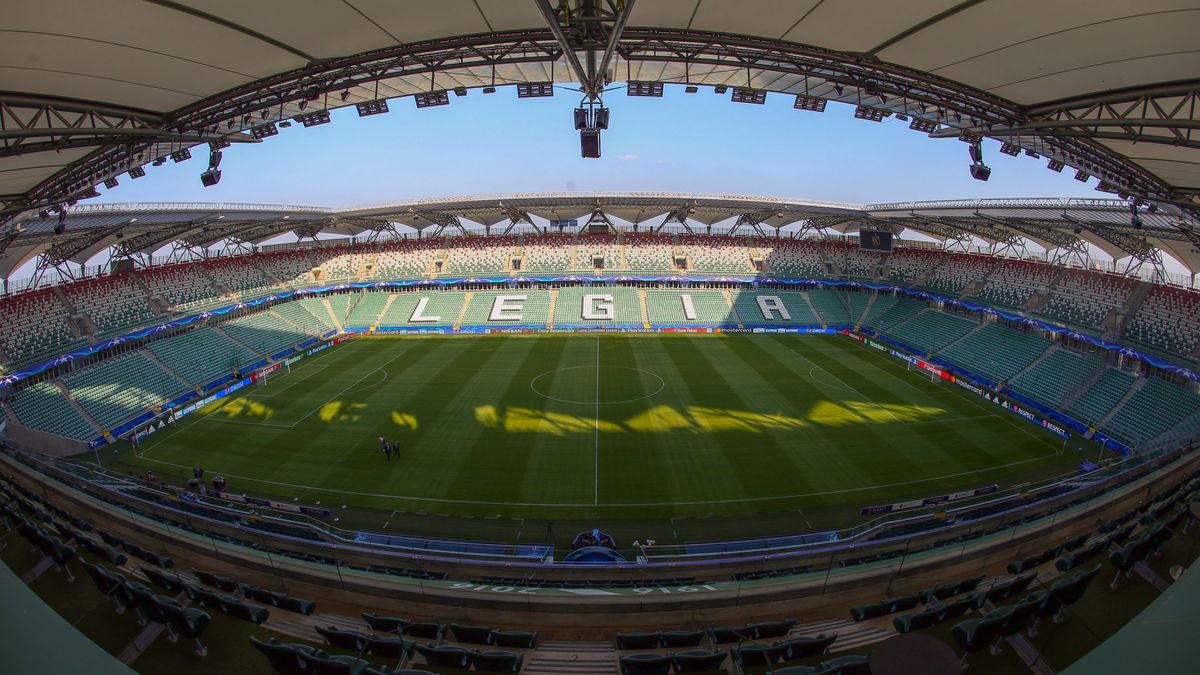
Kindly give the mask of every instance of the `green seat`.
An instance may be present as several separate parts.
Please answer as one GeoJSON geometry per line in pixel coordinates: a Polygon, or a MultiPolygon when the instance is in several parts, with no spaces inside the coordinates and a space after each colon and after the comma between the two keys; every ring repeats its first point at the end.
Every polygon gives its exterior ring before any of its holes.
{"type": "Polygon", "coordinates": [[[532,649],[536,647],[538,641],[539,633],[528,631],[506,630],[508,631],[493,631],[493,637],[496,645],[513,648],[519,648],[532,649]]]}
{"type": "Polygon", "coordinates": [[[747,628],[750,629],[753,639],[760,639],[786,636],[797,621],[791,619],[786,620],[781,620],[761,622],[748,625],[747,628]]]}
{"type": "Polygon", "coordinates": [[[616,649],[621,650],[644,649],[653,649],[658,646],[660,639],[660,633],[656,632],[619,632],[616,636],[616,649]]]}
{"type": "Polygon", "coordinates": [[[523,664],[523,654],[499,650],[489,650],[475,655],[473,663],[474,669],[481,672],[512,673],[520,672],[523,664]]]}
{"type": "Polygon", "coordinates": [[[474,650],[452,646],[424,645],[418,644],[414,646],[418,653],[422,655],[429,665],[466,669],[470,668],[478,652],[474,650]]]}
{"type": "Polygon", "coordinates": [[[831,634],[821,634],[815,637],[798,637],[774,643],[773,647],[783,647],[782,659],[788,661],[821,655],[827,652],[830,646],[836,641],[838,635],[836,632],[831,634]]]}
{"type": "Polygon", "coordinates": [[[396,617],[379,616],[369,613],[362,613],[361,616],[370,628],[374,631],[388,633],[399,633],[401,629],[411,623],[409,620],[396,617]]]}
{"type": "Polygon", "coordinates": [[[675,630],[671,631],[665,631],[660,634],[661,646],[665,648],[692,647],[699,645],[704,636],[704,632],[699,630],[675,630]]]}
{"type": "Polygon", "coordinates": [[[670,655],[651,653],[640,653],[620,657],[619,662],[622,675],[665,675],[670,671],[673,661],[670,655]]]}
{"type": "Polygon", "coordinates": [[[906,633],[925,629],[934,625],[939,622],[944,610],[943,607],[936,605],[917,612],[904,615],[898,616],[893,619],[893,625],[898,633],[906,633]]]}
{"type": "Polygon", "coordinates": [[[973,619],[958,623],[952,628],[952,635],[959,646],[963,651],[962,663],[966,666],[968,654],[982,649],[988,646],[997,638],[1001,627],[1008,617],[1006,612],[998,611],[981,619],[973,619]]]}
{"type": "Polygon", "coordinates": [[[279,644],[275,638],[269,638],[268,642],[263,642],[250,635],[249,640],[252,646],[265,656],[275,672],[281,675],[308,675],[313,672],[310,658],[314,650],[309,646],[279,644]]]}
{"type": "Polygon", "coordinates": [[[862,655],[843,655],[820,663],[821,672],[837,673],[840,675],[870,675],[869,657],[862,655]]]}
{"type": "Polygon", "coordinates": [[[673,664],[676,673],[686,673],[719,671],[727,656],[727,651],[689,650],[673,653],[673,664]]]}

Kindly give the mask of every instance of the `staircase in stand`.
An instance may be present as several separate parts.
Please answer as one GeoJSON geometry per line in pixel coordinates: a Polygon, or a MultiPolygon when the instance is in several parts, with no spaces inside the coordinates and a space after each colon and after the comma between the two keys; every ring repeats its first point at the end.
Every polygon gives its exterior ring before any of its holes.
{"type": "Polygon", "coordinates": [[[649,322],[647,300],[647,295],[645,289],[638,289],[639,302],[643,325],[645,326],[649,326],[649,322]]]}
{"type": "Polygon", "coordinates": [[[322,303],[330,318],[334,327],[339,330],[344,330],[343,322],[335,313],[328,299],[326,296],[322,296],[322,303]]]}
{"type": "Polygon", "coordinates": [[[149,349],[142,349],[141,353],[147,357],[151,361],[173,377],[184,386],[194,389],[197,385],[187,380],[163,362],[149,349]]]}
{"type": "Polygon", "coordinates": [[[468,308],[473,299],[474,293],[473,291],[467,291],[463,304],[455,321],[455,326],[461,326],[468,308]]]}
{"type": "Polygon", "coordinates": [[[98,433],[103,433],[106,429],[77,402],[65,384],[61,380],[57,379],[53,381],[54,386],[62,393],[64,397],[76,410],[93,428],[98,433]]]}
{"type": "Polygon", "coordinates": [[[381,318],[386,315],[387,311],[397,298],[397,294],[391,292],[388,296],[378,315],[373,318],[369,324],[369,326],[375,326],[379,325],[381,318]]]}
{"type": "Polygon", "coordinates": [[[615,675],[618,671],[618,655],[611,642],[557,641],[543,640],[529,658],[521,672],[527,675],[615,675]]]}
{"type": "Polygon", "coordinates": [[[944,352],[952,346],[961,342],[981,330],[985,326],[987,325],[987,322],[980,322],[965,334],[949,343],[941,349],[936,352],[940,354],[944,352]]]}
{"type": "Polygon", "coordinates": [[[865,305],[861,315],[857,317],[851,317],[851,323],[858,328],[861,328],[863,319],[868,316],[878,296],[878,292],[870,292],[867,304],[865,305]]]}
{"type": "Polygon", "coordinates": [[[1107,369],[1107,365],[1101,364],[1083,384],[1076,390],[1065,397],[1059,406],[1059,410],[1067,410],[1082,396],[1096,384],[1103,376],[1107,369]]]}
{"type": "Polygon", "coordinates": [[[1108,423],[1111,419],[1146,383],[1147,379],[1143,377],[1139,377],[1119,401],[1102,417],[1095,424],[1096,428],[1101,428],[1108,423]]]}
{"type": "Polygon", "coordinates": [[[807,292],[802,292],[801,295],[806,305],[812,313],[817,319],[819,323],[823,325],[827,323],[825,321],[812,303],[807,292]]]}
{"type": "Polygon", "coordinates": [[[1036,358],[1023,368],[1009,378],[1010,382],[1015,380],[1027,372],[1031,370],[1044,360],[1051,354],[1061,348],[1053,344],[1036,358]]]}
{"type": "Polygon", "coordinates": [[[722,293],[729,306],[729,315],[735,323],[742,325],[742,320],[735,307],[731,292],[729,289],[722,289],[722,293]]]}
{"type": "Polygon", "coordinates": [[[557,301],[559,294],[559,289],[550,289],[549,305],[547,323],[547,327],[553,327],[556,310],[557,301]]]}
{"type": "Polygon", "coordinates": [[[232,343],[241,347],[250,353],[254,354],[267,359],[267,355],[253,348],[237,339],[228,333],[220,326],[212,326],[215,333],[222,336],[232,343]]]}

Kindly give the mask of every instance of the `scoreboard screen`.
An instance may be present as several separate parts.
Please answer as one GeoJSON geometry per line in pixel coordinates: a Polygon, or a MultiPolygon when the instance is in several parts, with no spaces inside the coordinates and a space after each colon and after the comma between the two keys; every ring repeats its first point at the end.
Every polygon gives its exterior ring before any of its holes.
{"type": "Polygon", "coordinates": [[[893,248],[893,234],[888,231],[861,230],[859,234],[859,239],[860,249],[865,250],[885,252],[891,252],[893,248]]]}

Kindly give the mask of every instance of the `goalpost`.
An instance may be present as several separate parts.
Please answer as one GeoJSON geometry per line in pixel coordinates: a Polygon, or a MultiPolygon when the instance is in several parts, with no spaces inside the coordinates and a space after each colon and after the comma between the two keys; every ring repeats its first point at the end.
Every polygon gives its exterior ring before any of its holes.
{"type": "Polygon", "coordinates": [[[906,367],[909,372],[916,370],[924,374],[928,375],[932,383],[939,383],[942,379],[938,373],[921,367],[911,360],[906,360],[906,367]]]}
{"type": "Polygon", "coordinates": [[[287,374],[291,372],[291,363],[285,361],[261,368],[253,373],[252,380],[255,384],[264,385],[268,384],[270,380],[279,375],[287,374]]]}

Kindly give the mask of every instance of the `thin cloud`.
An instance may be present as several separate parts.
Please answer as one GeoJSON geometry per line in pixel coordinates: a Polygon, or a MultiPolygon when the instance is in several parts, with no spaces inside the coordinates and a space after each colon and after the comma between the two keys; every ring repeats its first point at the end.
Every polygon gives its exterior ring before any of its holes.
{"type": "Polygon", "coordinates": [[[618,161],[634,161],[638,159],[638,154],[634,153],[628,153],[630,154],[625,154],[618,157],[618,161]]]}

